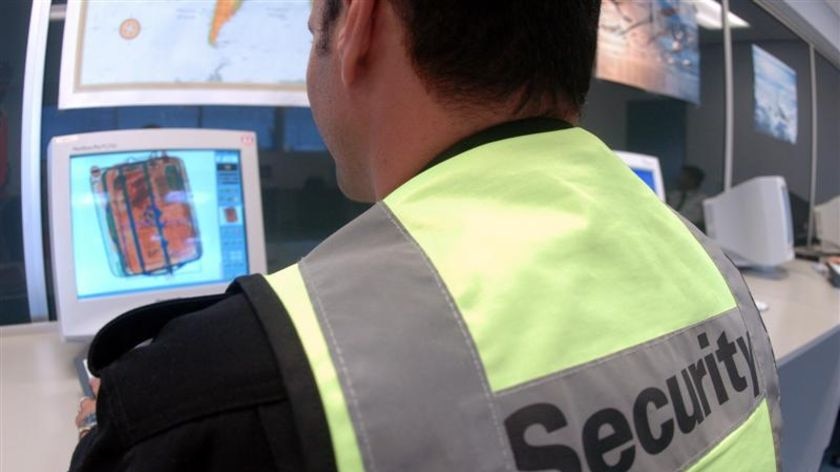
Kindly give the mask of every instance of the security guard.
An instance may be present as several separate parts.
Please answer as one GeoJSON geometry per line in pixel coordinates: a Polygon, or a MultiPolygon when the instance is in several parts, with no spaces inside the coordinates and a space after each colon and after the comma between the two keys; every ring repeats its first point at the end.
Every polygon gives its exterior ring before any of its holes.
{"type": "MultiPolygon", "coordinates": [[[[739,273],[704,236],[669,210],[597,138],[574,125],[587,90],[594,53],[600,1],[460,2],[393,0],[315,0],[310,25],[314,38],[307,82],[314,116],[335,159],[343,192],[354,198],[376,202],[371,209],[329,238],[297,264],[273,274],[239,279],[228,296],[248,300],[241,316],[258,319],[281,377],[298,442],[301,469],[328,472],[453,471],[588,471],[669,470],[762,471],[778,470],[780,421],[777,377],[773,353],[758,313],[739,273]]],[[[115,329],[112,325],[99,334],[91,351],[91,365],[104,373],[122,363],[103,353],[115,329]]],[[[145,310],[165,321],[191,309],[145,310]]]]}
{"type": "MultiPolygon", "coordinates": [[[[340,471],[455,470],[484,471],[518,470],[603,471],[628,470],[772,470],[776,467],[778,398],[773,356],[756,309],[738,272],[702,235],[680,221],[596,138],[563,122],[535,119],[505,124],[481,133],[447,159],[412,179],[325,242],[296,265],[266,278],[288,312],[313,371],[340,471]]],[[[264,325],[277,324],[275,301],[256,307],[264,325]]]]}

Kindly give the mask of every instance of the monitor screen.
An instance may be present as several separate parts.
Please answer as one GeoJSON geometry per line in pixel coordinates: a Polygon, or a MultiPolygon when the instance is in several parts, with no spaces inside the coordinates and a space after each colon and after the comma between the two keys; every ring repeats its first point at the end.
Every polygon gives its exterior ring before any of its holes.
{"type": "Polygon", "coordinates": [[[71,174],[71,217],[73,250],[75,261],[76,294],[79,299],[210,283],[220,283],[248,273],[240,155],[239,150],[183,149],[72,155],[70,160],[71,174]]]}
{"type": "Polygon", "coordinates": [[[56,313],[65,339],[89,339],[106,323],[128,310],[154,302],[223,292],[235,277],[266,270],[255,132],[196,129],[142,129],[89,133],[56,137],[51,141],[48,154],[50,237],[56,313]]]}
{"type": "Polygon", "coordinates": [[[632,168],[630,169],[649,187],[655,192],[657,191],[656,186],[654,179],[654,175],[652,171],[648,169],[632,168]]]}

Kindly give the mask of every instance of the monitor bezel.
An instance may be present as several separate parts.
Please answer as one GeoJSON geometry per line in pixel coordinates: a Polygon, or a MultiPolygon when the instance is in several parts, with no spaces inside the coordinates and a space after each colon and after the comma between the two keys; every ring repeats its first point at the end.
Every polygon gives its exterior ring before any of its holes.
{"type": "Polygon", "coordinates": [[[651,171],[653,173],[656,189],[652,189],[659,199],[664,202],[666,200],[666,196],[660,163],[658,158],[653,156],[637,153],[625,151],[614,151],[629,167],[634,168],[651,171]]]}
{"type": "Polygon", "coordinates": [[[75,260],[73,246],[71,212],[70,159],[74,156],[109,153],[186,149],[195,150],[239,150],[246,232],[249,273],[263,273],[267,270],[258,166],[258,153],[255,133],[250,131],[169,128],[158,129],[119,130],[58,136],[51,140],[48,149],[48,182],[50,234],[50,244],[56,313],[64,340],[90,340],[106,322],[131,309],[158,301],[222,293],[227,287],[229,282],[209,283],[203,285],[160,289],[127,294],[106,295],[81,299],[77,295],[75,260]]]}

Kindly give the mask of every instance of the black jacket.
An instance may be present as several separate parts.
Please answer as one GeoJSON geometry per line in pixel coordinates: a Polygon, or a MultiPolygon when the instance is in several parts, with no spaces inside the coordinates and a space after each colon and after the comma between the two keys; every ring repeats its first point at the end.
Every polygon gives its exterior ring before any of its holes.
{"type": "MultiPolygon", "coordinates": [[[[89,364],[102,381],[97,404],[98,426],[81,440],[72,458],[70,472],[117,471],[148,472],[187,471],[305,471],[299,435],[281,371],[250,297],[241,290],[239,283],[225,295],[157,304],[127,313],[113,322],[98,334],[91,346],[89,364]],[[154,338],[150,344],[132,349],[136,342],[150,336],[154,338]]],[[[264,284],[257,277],[246,278],[242,286],[264,284]]],[[[320,452],[332,457],[332,450],[320,452]]],[[[276,299],[275,310],[282,307],[276,299]]]]}

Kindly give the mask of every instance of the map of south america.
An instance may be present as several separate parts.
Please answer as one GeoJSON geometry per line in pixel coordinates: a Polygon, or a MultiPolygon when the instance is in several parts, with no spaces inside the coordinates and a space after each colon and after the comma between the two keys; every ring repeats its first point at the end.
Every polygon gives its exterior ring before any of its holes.
{"type": "Polygon", "coordinates": [[[241,7],[244,0],[216,0],[212,23],[209,34],[208,40],[211,46],[215,46],[220,32],[224,26],[236,13],[241,7]]]}
{"type": "Polygon", "coordinates": [[[68,4],[68,16],[65,41],[74,42],[63,49],[77,54],[65,54],[62,60],[62,78],[61,107],[82,107],[95,102],[99,107],[122,103],[175,104],[197,103],[240,104],[305,104],[305,74],[312,40],[307,25],[312,0],[211,0],[97,1],[70,0],[68,4]]]}

